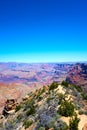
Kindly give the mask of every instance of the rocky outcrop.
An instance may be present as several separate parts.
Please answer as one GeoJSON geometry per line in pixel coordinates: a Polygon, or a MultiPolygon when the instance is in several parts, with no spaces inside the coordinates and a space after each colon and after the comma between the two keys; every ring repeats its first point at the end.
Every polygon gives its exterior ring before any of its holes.
{"type": "Polygon", "coordinates": [[[29,96],[27,95],[21,99],[24,101],[25,101],[29,99],[29,96]]]}
{"type": "Polygon", "coordinates": [[[74,65],[70,70],[67,76],[66,81],[73,84],[80,85],[84,88],[82,89],[87,92],[87,64],[82,63],[78,63],[74,65]]]}
{"type": "Polygon", "coordinates": [[[4,117],[5,116],[9,114],[13,114],[15,111],[17,104],[17,100],[15,99],[7,99],[3,112],[4,117]]]}
{"type": "Polygon", "coordinates": [[[28,93],[31,91],[33,91],[33,86],[32,89],[26,85],[18,83],[9,83],[11,84],[0,83],[0,115],[2,112],[4,107],[7,100],[8,99],[14,98],[12,99],[17,99],[18,103],[19,102],[22,100],[22,96],[23,97],[28,93]]]}

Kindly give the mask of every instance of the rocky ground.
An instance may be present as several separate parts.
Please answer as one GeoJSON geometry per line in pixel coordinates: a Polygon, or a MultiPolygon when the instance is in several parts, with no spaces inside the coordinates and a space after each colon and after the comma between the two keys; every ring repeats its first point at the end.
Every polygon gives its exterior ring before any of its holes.
{"type": "Polygon", "coordinates": [[[82,128],[84,128],[83,130],[87,130],[85,129],[87,122],[87,99],[83,97],[86,97],[86,95],[81,88],[82,87],[75,86],[64,81],[60,84],[59,84],[56,82],[48,86],[44,86],[43,88],[38,89],[34,92],[30,92],[26,97],[23,97],[22,101],[18,104],[15,110],[15,113],[11,115],[7,115],[6,118],[4,116],[4,120],[3,118],[0,120],[3,120],[0,124],[0,130],[42,130],[71,130],[72,127],[74,128],[72,130],[82,130],[82,128]],[[74,123],[72,123],[70,125],[70,121],[74,123]]]}

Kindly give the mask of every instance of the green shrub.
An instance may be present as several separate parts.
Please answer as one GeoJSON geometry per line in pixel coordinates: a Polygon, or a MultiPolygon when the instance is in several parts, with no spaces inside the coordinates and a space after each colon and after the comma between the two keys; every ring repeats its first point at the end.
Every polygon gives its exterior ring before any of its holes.
{"type": "Polygon", "coordinates": [[[31,107],[33,107],[34,103],[35,103],[34,99],[32,99],[28,100],[25,104],[24,111],[31,107]]]}
{"type": "Polygon", "coordinates": [[[83,92],[81,93],[83,100],[87,100],[87,94],[83,92]]]}
{"type": "Polygon", "coordinates": [[[82,86],[76,86],[76,88],[78,92],[82,92],[83,91],[81,87],[82,86]]]}
{"type": "Polygon", "coordinates": [[[44,98],[41,96],[40,96],[38,97],[38,101],[40,101],[44,98]]]}
{"type": "Polygon", "coordinates": [[[25,129],[29,128],[29,125],[30,127],[33,123],[33,121],[31,120],[25,120],[23,124],[25,127],[25,129]]]}
{"type": "Polygon", "coordinates": [[[43,127],[41,127],[37,130],[45,130],[45,128],[43,127]]]}
{"type": "Polygon", "coordinates": [[[41,100],[42,98],[41,97],[44,92],[46,91],[45,86],[43,86],[42,90],[40,87],[40,89],[35,92],[37,92],[36,99],[39,99],[39,96],[41,100]]]}
{"type": "Polygon", "coordinates": [[[60,121],[59,120],[57,124],[54,128],[54,130],[68,130],[68,125],[64,122],[61,120],[60,121]]]}
{"type": "Polygon", "coordinates": [[[52,99],[53,98],[49,97],[47,99],[47,103],[49,103],[52,99]]]}
{"type": "Polygon", "coordinates": [[[75,89],[79,92],[83,92],[82,88],[80,88],[82,87],[78,85],[78,86],[74,84],[73,83],[72,87],[77,88],[75,89]]]}
{"type": "Polygon", "coordinates": [[[62,81],[61,85],[65,85],[63,86],[68,87],[69,85],[69,83],[65,81],[62,81]]]}
{"type": "Polygon", "coordinates": [[[58,94],[59,103],[57,104],[61,104],[62,101],[65,97],[65,95],[61,93],[58,94]]]}
{"type": "Polygon", "coordinates": [[[84,114],[84,111],[80,110],[79,112],[79,116],[80,115],[84,114]]]}
{"type": "Polygon", "coordinates": [[[53,82],[49,87],[49,90],[53,90],[57,88],[58,87],[58,83],[57,82],[53,82]]]}
{"type": "Polygon", "coordinates": [[[23,118],[23,114],[19,114],[17,117],[18,120],[21,120],[23,118]]]}
{"type": "Polygon", "coordinates": [[[66,100],[62,101],[62,102],[60,106],[58,111],[60,115],[65,116],[65,117],[72,116],[74,113],[74,106],[71,101],[67,101],[66,100]]]}
{"type": "Polygon", "coordinates": [[[21,105],[19,105],[21,104],[17,105],[15,110],[16,112],[20,110],[21,109],[21,105]]]}
{"type": "Polygon", "coordinates": [[[31,107],[26,113],[27,116],[35,114],[35,108],[33,107],[31,107]]]}
{"type": "Polygon", "coordinates": [[[41,93],[42,95],[45,91],[45,87],[44,85],[42,91],[41,89],[41,93]]]}
{"type": "Polygon", "coordinates": [[[49,122],[48,122],[47,126],[49,129],[54,127],[55,125],[55,118],[54,118],[49,122]]]}
{"type": "Polygon", "coordinates": [[[41,90],[38,90],[38,94],[36,95],[36,99],[38,99],[41,95],[41,90]]]}
{"type": "Polygon", "coordinates": [[[69,124],[69,130],[78,130],[78,124],[80,120],[77,116],[77,114],[76,114],[70,119],[69,124]]]}
{"type": "Polygon", "coordinates": [[[37,130],[45,130],[45,128],[43,127],[41,127],[37,130]]]}

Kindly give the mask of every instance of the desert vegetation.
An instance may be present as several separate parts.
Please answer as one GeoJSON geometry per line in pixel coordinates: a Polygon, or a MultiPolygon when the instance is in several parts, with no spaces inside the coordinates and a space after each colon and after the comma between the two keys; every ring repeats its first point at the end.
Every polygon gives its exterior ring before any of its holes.
{"type": "Polygon", "coordinates": [[[56,82],[51,83],[53,84],[47,86],[43,86],[43,88],[38,89],[34,92],[30,92],[27,97],[28,97],[27,99],[18,104],[15,110],[15,114],[13,115],[8,115],[7,120],[4,126],[1,123],[2,128],[1,129],[5,128],[5,130],[12,130],[20,128],[20,130],[23,128],[25,129],[30,128],[34,128],[34,130],[50,130],[48,129],[57,130],[79,130],[78,125],[79,127],[80,120],[79,115],[83,115],[84,113],[86,116],[86,111],[87,111],[85,107],[86,103],[86,99],[83,100],[83,94],[85,95],[80,86],[73,85],[68,83],[65,81],[64,80],[61,84],[56,82]],[[62,116],[63,117],[68,120],[68,124],[66,121],[67,120],[62,120],[62,116]]]}

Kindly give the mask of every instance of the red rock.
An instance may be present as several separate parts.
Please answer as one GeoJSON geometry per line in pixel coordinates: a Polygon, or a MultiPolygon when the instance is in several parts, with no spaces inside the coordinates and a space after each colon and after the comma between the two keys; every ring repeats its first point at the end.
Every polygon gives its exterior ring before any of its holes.
{"type": "Polygon", "coordinates": [[[81,85],[83,89],[83,90],[87,92],[87,64],[76,64],[69,72],[67,77],[66,80],[67,81],[70,83],[78,85],[81,85]]]}

